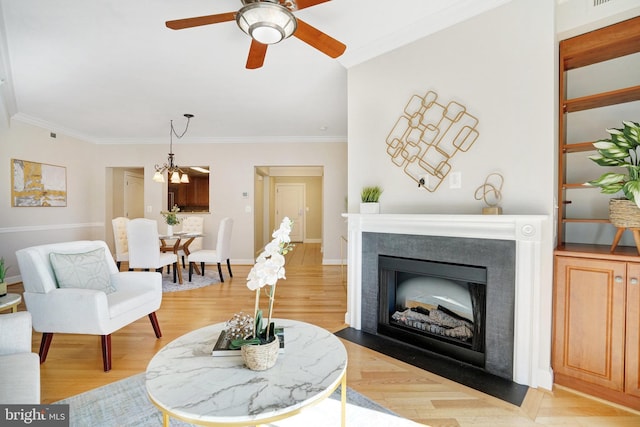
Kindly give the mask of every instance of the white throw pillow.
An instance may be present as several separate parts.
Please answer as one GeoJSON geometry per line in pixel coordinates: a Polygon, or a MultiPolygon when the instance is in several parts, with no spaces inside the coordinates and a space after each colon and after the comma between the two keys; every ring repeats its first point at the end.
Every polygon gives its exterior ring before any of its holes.
{"type": "Polygon", "coordinates": [[[111,277],[105,257],[105,248],[98,248],[98,249],[83,253],[72,254],[54,253],[50,253],[50,259],[56,279],[58,288],[78,288],[99,290],[109,294],[117,290],[111,282],[111,277]]]}

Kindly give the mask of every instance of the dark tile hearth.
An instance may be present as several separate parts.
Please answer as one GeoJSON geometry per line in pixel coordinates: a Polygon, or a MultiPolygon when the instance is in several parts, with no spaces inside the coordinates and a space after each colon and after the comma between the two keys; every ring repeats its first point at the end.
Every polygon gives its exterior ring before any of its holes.
{"type": "Polygon", "coordinates": [[[361,331],[351,328],[346,328],[335,333],[339,337],[433,373],[518,406],[521,405],[529,387],[489,373],[481,369],[472,366],[413,346],[390,338],[361,331]]]}

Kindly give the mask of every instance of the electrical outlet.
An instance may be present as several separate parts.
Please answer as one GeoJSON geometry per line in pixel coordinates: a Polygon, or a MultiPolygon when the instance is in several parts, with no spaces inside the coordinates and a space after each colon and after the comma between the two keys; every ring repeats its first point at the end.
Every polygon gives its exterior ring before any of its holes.
{"type": "Polygon", "coordinates": [[[461,178],[462,180],[461,173],[462,172],[454,172],[450,174],[449,179],[449,185],[451,189],[459,189],[462,187],[461,178]]]}

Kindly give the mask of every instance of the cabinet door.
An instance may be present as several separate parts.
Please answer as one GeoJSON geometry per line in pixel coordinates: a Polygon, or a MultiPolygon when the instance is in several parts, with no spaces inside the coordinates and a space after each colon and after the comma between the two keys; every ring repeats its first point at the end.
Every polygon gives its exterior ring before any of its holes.
{"type": "Polygon", "coordinates": [[[556,257],[556,305],[554,315],[554,348],[553,363],[554,372],[619,391],[624,391],[625,323],[626,263],[583,258],[560,257],[556,257]]]}
{"type": "Polygon", "coordinates": [[[626,330],[627,334],[625,363],[626,367],[625,392],[636,397],[640,397],[640,297],[640,263],[629,263],[627,269],[627,295],[626,330]]]}

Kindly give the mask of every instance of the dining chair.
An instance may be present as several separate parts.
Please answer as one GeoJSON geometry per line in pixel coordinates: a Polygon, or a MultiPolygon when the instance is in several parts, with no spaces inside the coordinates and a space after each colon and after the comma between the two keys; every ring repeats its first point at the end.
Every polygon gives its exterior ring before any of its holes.
{"type": "MultiPolygon", "coordinates": [[[[190,216],[182,219],[182,232],[189,234],[203,234],[204,230],[204,218],[201,216],[190,216]]],[[[188,249],[189,252],[192,252],[203,249],[202,237],[197,237],[189,244],[188,249]]],[[[185,259],[187,255],[181,246],[178,251],[178,255],[182,261],[183,268],[186,268],[185,259]]]]}
{"type": "Polygon", "coordinates": [[[116,264],[119,271],[122,262],[128,262],[129,258],[128,253],[127,224],[130,220],[126,217],[117,217],[112,219],[112,225],[114,237],[115,257],[116,264]]]}
{"type": "Polygon", "coordinates": [[[205,270],[205,263],[217,263],[218,271],[221,282],[224,282],[221,266],[221,262],[226,261],[227,266],[230,277],[233,277],[230,264],[230,254],[231,234],[233,223],[233,219],[229,217],[225,217],[220,221],[217,238],[217,244],[215,249],[201,249],[196,251],[192,251],[188,256],[189,270],[189,281],[191,281],[193,271],[194,263],[200,262],[201,271],[201,275],[204,276],[205,270]]]}
{"type": "Polygon", "coordinates": [[[167,253],[161,252],[157,221],[144,218],[131,219],[127,224],[127,233],[129,253],[129,270],[137,269],[152,270],[162,273],[163,267],[173,265],[173,281],[176,282],[176,277],[178,265],[176,253],[167,253]]]}

